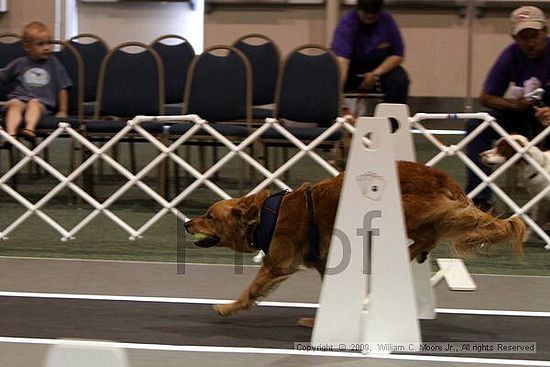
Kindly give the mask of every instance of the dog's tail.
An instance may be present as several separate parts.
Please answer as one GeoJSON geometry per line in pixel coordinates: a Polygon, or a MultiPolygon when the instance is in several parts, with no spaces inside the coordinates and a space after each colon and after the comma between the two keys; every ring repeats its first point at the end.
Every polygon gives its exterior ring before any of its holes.
{"type": "Polygon", "coordinates": [[[448,231],[442,236],[450,241],[453,249],[459,256],[466,256],[474,252],[479,249],[489,249],[492,245],[503,244],[510,244],[515,257],[521,258],[523,254],[523,242],[525,234],[525,225],[519,217],[512,217],[504,219],[494,217],[494,216],[479,209],[471,203],[465,206],[463,202],[450,201],[446,203],[449,206],[445,212],[442,225],[448,231]]]}

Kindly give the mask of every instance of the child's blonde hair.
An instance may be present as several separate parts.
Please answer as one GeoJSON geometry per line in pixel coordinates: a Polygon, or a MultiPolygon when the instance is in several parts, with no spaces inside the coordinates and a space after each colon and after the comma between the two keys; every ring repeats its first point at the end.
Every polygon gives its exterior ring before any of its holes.
{"type": "Polygon", "coordinates": [[[22,40],[25,45],[31,45],[37,37],[38,37],[42,34],[46,34],[50,35],[50,30],[46,25],[42,23],[37,21],[32,21],[34,22],[29,23],[23,28],[22,33],[22,40]]]}

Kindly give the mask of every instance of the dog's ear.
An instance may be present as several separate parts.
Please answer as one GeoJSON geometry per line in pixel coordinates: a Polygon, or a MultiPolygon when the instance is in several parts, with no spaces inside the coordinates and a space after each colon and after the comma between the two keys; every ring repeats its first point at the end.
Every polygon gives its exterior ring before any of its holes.
{"type": "MultiPolygon", "coordinates": [[[[515,134],[517,135],[511,135],[512,139],[522,148],[526,146],[529,142],[529,141],[525,136],[519,135],[515,134]]],[[[517,153],[517,151],[510,145],[506,142],[505,141],[504,157],[505,155],[506,159],[510,159],[511,157],[517,153]]],[[[517,161],[517,163],[521,165],[525,165],[528,164],[528,163],[522,155],[522,158],[517,161]]],[[[527,151],[527,154],[529,154],[529,151],[527,151]]]]}
{"type": "Polygon", "coordinates": [[[242,222],[246,224],[251,224],[259,220],[258,218],[259,212],[265,200],[270,194],[269,190],[263,190],[262,192],[244,197],[240,199],[236,206],[231,209],[232,215],[237,218],[242,222]]]}

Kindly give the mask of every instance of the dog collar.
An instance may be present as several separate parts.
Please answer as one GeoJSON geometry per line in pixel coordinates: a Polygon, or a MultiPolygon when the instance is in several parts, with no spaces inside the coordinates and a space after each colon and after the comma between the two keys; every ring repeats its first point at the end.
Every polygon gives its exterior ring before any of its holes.
{"type": "Polygon", "coordinates": [[[276,226],[280,205],[284,196],[289,192],[286,190],[274,194],[270,196],[264,201],[260,210],[260,221],[252,229],[252,237],[248,239],[250,248],[261,250],[266,254],[268,253],[272,237],[276,226]]]}

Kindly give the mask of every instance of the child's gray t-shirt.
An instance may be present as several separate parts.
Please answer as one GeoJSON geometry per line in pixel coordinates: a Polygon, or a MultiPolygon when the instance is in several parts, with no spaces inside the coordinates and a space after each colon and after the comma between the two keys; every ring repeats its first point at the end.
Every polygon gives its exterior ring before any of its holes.
{"type": "Polygon", "coordinates": [[[37,98],[46,106],[53,111],[57,108],[57,93],[61,90],[70,87],[72,83],[65,68],[55,56],[51,55],[46,60],[33,60],[27,56],[21,57],[14,60],[3,69],[0,69],[0,81],[14,81],[14,88],[7,96],[8,100],[14,98],[25,102],[35,98],[37,98]]]}

